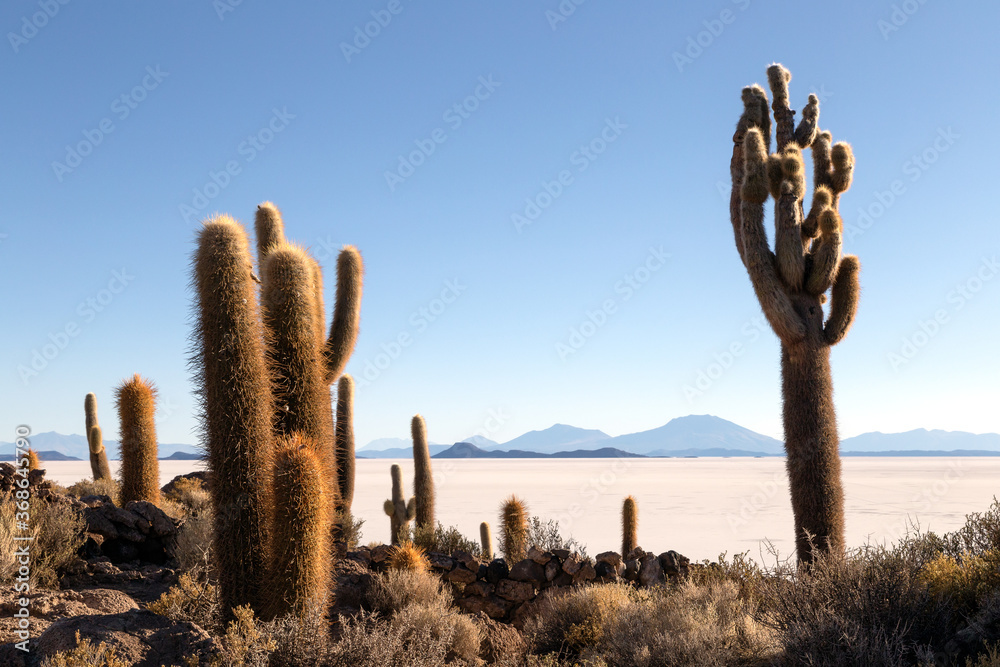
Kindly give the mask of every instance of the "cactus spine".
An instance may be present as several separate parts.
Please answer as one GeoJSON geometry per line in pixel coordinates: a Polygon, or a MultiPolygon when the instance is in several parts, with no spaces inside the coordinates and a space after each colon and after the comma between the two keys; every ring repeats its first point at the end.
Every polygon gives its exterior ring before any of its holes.
{"type": "Polygon", "coordinates": [[[414,475],[414,488],[416,503],[416,527],[434,530],[435,524],[435,497],[433,477],[429,450],[426,433],[426,425],[422,416],[416,414],[411,421],[411,432],[413,443],[414,475]]]}
{"type": "Polygon", "coordinates": [[[102,432],[98,422],[96,394],[88,393],[85,398],[85,434],[88,441],[89,455],[93,477],[95,481],[102,479],[111,479],[112,477],[102,437],[102,432]]]}
{"type": "Polygon", "coordinates": [[[491,529],[488,522],[482,522],[480,525],[480,534],[483,560],[492,561],[494,557],[493,553],[491,529]]]}
{"type": "Polygon", "coordinates": [[[353,378],[347,374],[343,374],[338,381],[335,448],[340,490],[340,502],[339,513],[344,520],[350,520],[351,508],[354,494],[355,476],[355,445],[353,427],[353,395],[354,387],[353,378]]]}
{"type": "Polygon", "coordinates": [[[638,546],[637,533],[637,523],[638,517],[637,506],[635,498],[630,495],[624,499],[622,510],[622,559],[626,558],[628,554],[638,546]]]}
{"type": "Polygon", "coordinates": [[[270,619],[289,613],[303,617],[314,611],[324,610],[330,589],[330,542],[329,515],[332,509],[325,491],[325,469],[315,452],[315,443],[309,443],[297,434],[280,440],[275,457],[273,479],[274,514],[271,533],[272,541],[271,573],[269,583],[269,598],[264,615],[270,619]]]}
{"type": "Polygon", "coordinates": [[[155,424],[155,387],[147,380],[137,374],[125,381],[117,388],[117,404],[120,420],[121,470],[120,502],[123,506],[133,500],[150,502],[156,504],[160,502],[159,470],[155,424]]]}
{"type": "Polygon", "coordinates": [[[829,361],[830,347],[844,338],[854,319],[859,291],[857,257],[841,256],[842,228],[838,211],[839,197],[850,186],[855,162],[849,145],[841,142],[831,146],[831,133],[818,130],[819,101],[811,94],[797,129],[788,98],[789,71],[777,64],[768,67],[776,131],[777,153],[769,155],[771,123],[765,91],[757,84],[743,89],[744,111],[737,126],[731,163],[732,184],[730,213],[737,249],[766,318],[781,341],[782,387],[786,458],[791,490],[797,554],[801,564],[811,563],[817,551],[840,553],[844,550],[843,492],[840,475],[839,445],[829,361]],[[804,215],[805,176],[801,150],[810,147],[814,166],[814,193],[809,215],[804,215]],[[769,193],[775,200],[775,251],[770,250],[764,228],[764,205],[769,193]],[[828,289],[832,292],[825,325],[823,309],[828,289]]]}
{"type": "Polygon", "coordinates": [[[260,610],[267,571],[268,523],[272,503],[271,474],[273,397],[264,352],[264,333],[259,316],[247,237],[243,227],[226,215],[209,219],[199,233],[194,263],[197,296],[196,361],[199,370],[197,381],[202,404],[209,468],[213,475],[212,494],[215,508],[214,529],[214,552],[218,563],[220,602],[225,614],[231,614],[236,607],[248,604],[260,610]]]}
{"type": "Polygon", "coordinates": [[[512,494],[502,503],[500,515],[501,529],[501,539],[500,548],[506,561],[511,565],[525,559],[528,547],[528,533],[527,508],[524,502],[512,494]]]}
{"type": "Polygon", "coordinates": [[[399,464],[393,464],[390,469],[392,484],[392,495],[390,500],[385,500],[383,510],[390,519],[390,543],[395,546],[400,544],[400,538],[403,531],[408,532],[408,525],[415,515],[415,501],[412,496],[407,503],[404,499],[402,472],[399,464]]]}

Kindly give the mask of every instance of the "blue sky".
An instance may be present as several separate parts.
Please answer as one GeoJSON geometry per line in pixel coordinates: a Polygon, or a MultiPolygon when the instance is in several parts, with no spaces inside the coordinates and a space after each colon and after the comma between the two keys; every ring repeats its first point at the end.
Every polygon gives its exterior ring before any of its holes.
{"type": "Polygon", "coordinates": [[[711,413],[780,438],[779,347],[765,323],[734,247],[728,215],[728,167],[741,87],[765,79],[765,66],[779,60],[792,71],[792,106],[800,110],[811,91],[822,97],[820,126],[853,145],[857,162],[853,188],[842,198],[846,251],[861,256],[863,294],[854,330],[832,353],[841,435],[926,428],[1000,432],[996,331],[1000,328],[1000,234],[991,185],[1000,146],[994,115],[1000,104],[996,3],[891,2],[799,3],[720,0],[714,3],[582,2],[488,3],[381,1],[358,3],[71,3],[5,2],[0,12],[3,90],[8,91],[0,166],[6,199],[0,239],[4,307],[1,440],[12,440],[17,423],[39,431],[83,432],[83,395],[96,391],[107,438],[118,435],[112,388],[135,371],[154,379],[160,390],[159,436],[163,442],[196,442],[196,408],[187,361],[191,326],[190,259],[198,220],[218,210],[250,224],[257,203],[270,199],[282,209],[290,237],[314,249],[330,276],[337,247],[357,244],[367,264],[361,336],[348,370],[359,379],[355,425],[359,442],[407,434],[411,415],[424,413],[432,441],[450,442],[478,431],[498,441],[559,422],[620,434],[656,427],[679,415],[711,413]]]}

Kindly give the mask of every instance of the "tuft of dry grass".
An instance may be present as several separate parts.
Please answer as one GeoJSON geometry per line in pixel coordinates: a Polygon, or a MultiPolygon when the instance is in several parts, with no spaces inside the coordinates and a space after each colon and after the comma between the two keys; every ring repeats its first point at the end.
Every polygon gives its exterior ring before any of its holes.
{"type": "Polygon", "coordinates": [[[101,495],[108,496],[115,505],[119,505],[119,486],[117,481],[111,478],[103,478],[98,480],[84,479],[77,482],[70,486],[67,490],[68,494],[77,498],[81,498],[91,495],[101,495]]]}
{"type": "Polygon", "coordinates": [[[397,611],[411,605],[450,604],[451,596],[445,592],[440,578],[428,572],[415,570],[389,570],[375,575],[373,584],[366,597],[360,601],[363,608],[388,617],[397,611]]]}
{"type": "Polygon", "coordinates": [[[108,646],[103,642],[94,647],[89,638],[81,639],[80,632],[76,631],[76,647],[69,651],[61,651],[49,657],[42,661],[41,667],[128,667],[128,663],[118,657],[115,649],[108,646]]]}
{"type": "Polygon", "coordinates": [[[211,510],[211,495],[199,478],[187,478],[183,477],[174,481],[169,490],[165,495],[165,499],[176,503],[184,508],[187,514],[197,515],[211,510]]]}
{"type": "Polygon", "coordinates": [[[148,604],[147,608],[151,611],[175,621],[191,621],[204,628],[209,629],[215,628],[219,617],[218,594],[216,587],[207,582],[203,583],[198,581],[189,573],[180,574],[178,583],[160,596],[158,600],[148,604]]]}
{"type": "Polygon", "coordinates": [[[59,577],[80,560],[77,553],[85,541],[84,533],[86,524],[81,514],[74,508],[65,504],[33,501],[30,512],[32,525],[37,534],[32,546],[33,556],[31,567],[31,576],[36,586],[46,588],[58,588],[59,577]]]}

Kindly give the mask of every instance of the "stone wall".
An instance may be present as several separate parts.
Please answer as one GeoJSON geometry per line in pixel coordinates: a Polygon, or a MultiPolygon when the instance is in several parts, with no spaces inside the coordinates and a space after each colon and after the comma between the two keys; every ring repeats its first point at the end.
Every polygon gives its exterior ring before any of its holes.
{"type": "MultiPolygon", "coordinates": [[[[625,581],[641,587],[651,587],[688,575],[689,559],[671,550],[658,555],[636,548],[624,559],[617,552],[603,552],[593,559],[564,549],[544,551],[532,547],[527,558],[510,567],[502,558],[485,564],[468,552],[456,551],[451,555],[428,553],[431,570],[452,586],[459,609],[474,614],[482,613],[494,619],[513,622],[518,626],[530,612],[533,604],[545,598],[552,590],[595,582],[625,581]]],[[[371,549],[365,548],[348,553],[346,557],[374,571],[385,571],[393,548],[387,545],[380,545],[371,549]]]]}

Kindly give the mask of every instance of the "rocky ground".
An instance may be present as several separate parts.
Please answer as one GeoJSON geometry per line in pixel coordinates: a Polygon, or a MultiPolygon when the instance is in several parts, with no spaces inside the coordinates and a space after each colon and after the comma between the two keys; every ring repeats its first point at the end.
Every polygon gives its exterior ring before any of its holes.
{"type": "MultiPolygon", "coordinates": [[[[115,647],[120,658],[128,664],[152,666],[182,664],[189,655],[213,656],[223,650],[218,641],[195,623],[171,621],[144,608],[179,582],[175,549],[182,522],[151,503],[133,501],[120,508],[105,494],[74,498],[44,479],[44,471],[32,471],[29,482],[35,502],[66,504],[81,513],[85,523],[85,540],[77,559],[59,579],[60,590],[37,589],[30,592],[31,634],[29,654],[15,647],[17,595],[7,586],[0,593],[0,638],[9,642],[0,646],[0,666],[29,667],[56,653],[74,648],[78,637],[115,647]]],[[[492,635],[515,634],[535,607],[560,588],[591,582],[629,581],[638,586],[651,586],[688,574],[689,560],[673,551],[657,555],[637,549],[625,556],[612,552],[601,553],[594,560],[566,550],[542,551],[532,547],[526,558],[510,567],[501,559],[483,563],[470,553],[428,554],[431,569],[450,587],[460,610],[481,617],[492,635]]],[[[392,547],[382,545],[349,552],[338,562],[336,613],[356,613],[356,601],[363,599],[376,573],[387,570],[392,547]]],[[[14,488],[14,467],[0,463],[0,496],[14,488]]],[[[169,492],[176,479],[163,489],[169,492]]]]}

